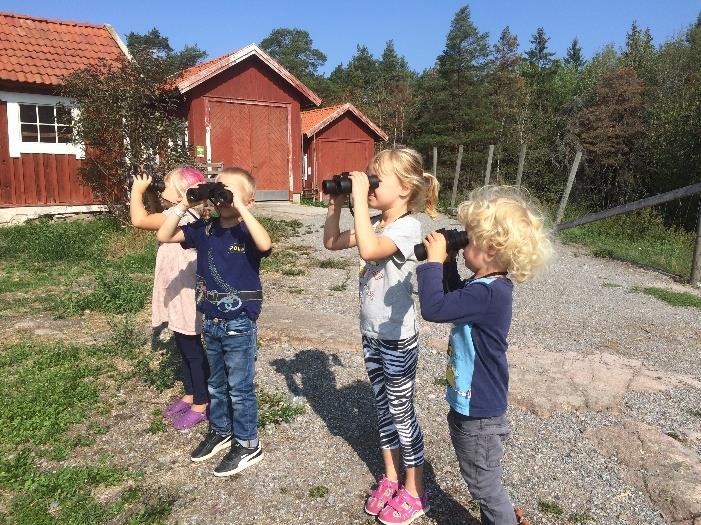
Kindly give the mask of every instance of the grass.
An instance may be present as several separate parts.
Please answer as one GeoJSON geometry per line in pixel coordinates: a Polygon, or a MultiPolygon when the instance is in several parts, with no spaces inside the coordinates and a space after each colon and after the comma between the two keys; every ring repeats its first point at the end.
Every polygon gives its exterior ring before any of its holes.
{"type": "Polygon", "coordinates": [[[284,395],[280,393],[268,391],[262,388],[258,387],[256,392],[258,403],[259,416],[258,427],[263,428],[270,424],[279,424],[285,422],[290,422],[298,416],[304,413],[304,406],[289,403],[284,395]]]}
{"type": "Polygon", "coordinates": [[[341,259],[327,258],[327,259],[316,260],[316,264],[319,268],[330,269],[346,269],[351,266],[353,266],[351,262],[345,259],[341,259]]]}
{"type": "Polygon", "coordinates": [[[693,416],[699,418],[701,418],[701,409],[690,409],[692,410],[688,410],[688,413],[693,416]]]}
{"type": "Polygon", "coordinates": [[[595,256],[623,260],[654,267],[686,279],[690,275],[693,256],[694,233],[666,226],[660,215],[653,210],[647,209],[603,220],[559,232],[560,238],[567,242],[584,245],[590,248],[595,256]]]}
{"type": "Polygon", "coordinates": [[[325,201],[321,200],[316,200],[307,198],[303,198],[300,202],[302,205],[327,208],[329,204],[325,201]]]}
{"type": "Polygon", "coordinates": [[[573,523],[584,523],[592,521],[596,521],[594,517],[584,511],[583,513],[571,513],[568,517],[568,522],[573,523]]]}
{"type": "Polygon", "coordinates": [[[154,409],[152,412],[152,416],[150,424],[148,428],[148,433],[154,434],[164,432],[167,430],[167,426],[164,420],[162,410],[160,409],[154,409]]]}
{"type": "Polygon", "coordinates": [[[701,297],[687,292],[677,292],[655,287],[634,287],[633,291],[649,295],[676,307],[692,307],[701,309],[701,297]]]}
{"type": "Polygon", "coordinates": [[[544,500],[540,500],[538,503],[538,509],[542,512],[558,516],[562,516],[564,513],[564,511],[556,502],[544,500]]]}
{"type": "Polygon", "coordinates": [[[323,498],[327,496],[329,492],[329,490],[326,486],[322,485],[318,485],[310,488],[307,495],[311,498],[323,498]]]}
{"type": "Polygon", "coordinates": [[[270,236],[273,243],[278,242],[282,240],[299,234],[299,232],[303,226],[302,222],[298,220],[281,220],[264,217],[258,217],[259,222],[262,224],[270,236]]]}

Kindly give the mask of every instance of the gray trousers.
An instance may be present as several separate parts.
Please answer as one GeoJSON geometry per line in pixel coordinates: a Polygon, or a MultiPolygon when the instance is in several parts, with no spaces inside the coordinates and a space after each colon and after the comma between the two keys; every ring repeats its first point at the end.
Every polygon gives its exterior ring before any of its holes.
{"type": "Polygon", "coordinates": [[[480,504],[482,525],[516,525],[516,518],[512,502],[501,481],[502,475],[501,460],[504,453],[503,443],[510,432],[510,427],[505,415],[497,417],[469,420],[462,417],[451,409],[448,415],[448,421],[451,438],[458,460],[462,476],[467,484],[472,498],[480,504]]]}

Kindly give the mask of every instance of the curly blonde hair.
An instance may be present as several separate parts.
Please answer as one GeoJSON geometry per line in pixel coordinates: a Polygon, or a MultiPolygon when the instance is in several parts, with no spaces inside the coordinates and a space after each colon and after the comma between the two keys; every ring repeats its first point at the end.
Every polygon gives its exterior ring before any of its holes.
{"type": "Polygon", "coordinates": [[[378,152],[369,163],[368,172],[380,175],[391,173],[395,175],[403,185],[411,189],[408,205],[410,211],[424,211],[435,220],[437,213],[437,208],[439,184],[436,178],[431,174],[423,171],[423,163],[421,155],[415,150],[408,148],[393,148],[378,152]]]}
{"type": "Polygon", "coordinates": [[[472,191],[467,201],[462,202],[458,208],[458,220],[469,229],[471,243],[484,250],[493,247],[496,251],[496,261],[507,270],[514,281],[521,283],[533,277],[547,265],[554,255],[550,231],[546,226],[545,217],[538,207],[517,188],[508,186],[485,186],[472,191]]]}

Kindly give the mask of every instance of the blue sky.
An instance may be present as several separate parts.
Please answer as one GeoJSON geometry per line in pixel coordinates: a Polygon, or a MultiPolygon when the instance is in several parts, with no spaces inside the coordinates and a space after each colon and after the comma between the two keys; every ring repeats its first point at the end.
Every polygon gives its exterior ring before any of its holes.
{"type": "MultiPolygon", "coordinates": [[[[131,31],[144,32],[155,26],[168,38],[175,49],[194,43],[214,57],[254,42],[258,43],[276,27],[299,27],[310,32],[316,47],[326,53],[328,61],[323,71],[328,73],[339,63],[348,61],[359,43],[365,44],[376,57],[380,55],[388,39],[393,39],[398,52],[406,57],[411,67],[419,71],[431,66],[443,48],[453,15],[466,2],[449,0],[420,1],[416,0],[297,1],[293,0],[184,2],[179,0],[62,1],[50,0],[1,0],[0,10],[44,17],[112,24],[121,36],[131,31]]],[[[677,35],[695,20],[701,10],[701,0],[481,0],[469,2],[473,21],[479,29],[490,34],[493,43],[507,24],[519,38],[522,50],[529,47],[529,38],[542,25],[550,39],[551,50],[561,57],[573,38],[577,36],[587,58],[609,42],[620,48],[634,19],[643,27],[650,27],[656,44],[677,35]]]]}

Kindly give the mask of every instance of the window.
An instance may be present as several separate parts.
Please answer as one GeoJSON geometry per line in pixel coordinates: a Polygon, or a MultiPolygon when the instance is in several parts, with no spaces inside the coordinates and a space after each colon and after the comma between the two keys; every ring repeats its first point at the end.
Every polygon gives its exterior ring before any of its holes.
{"type": "Polygon", "coordinates": [[[53,105],[25,104],[19,103],[21,134],[21,142],[28,143],[68,144],[72,142],[73,134],[71,109],[61,104],[53,105]]]}

